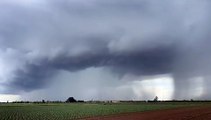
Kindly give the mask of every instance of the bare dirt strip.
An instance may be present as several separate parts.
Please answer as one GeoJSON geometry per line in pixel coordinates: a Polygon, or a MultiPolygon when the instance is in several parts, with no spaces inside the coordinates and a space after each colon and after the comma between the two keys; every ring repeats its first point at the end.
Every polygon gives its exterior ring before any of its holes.
{"type": "Polygon", "coordinates": [[[146,112],[139,112],[135,113],[121,114],[109,116],[100,117],[86,118],[82,120],[211,120],[211,106],[204,106],[202,107],[197,107],[181,108],[165,110],[150,111],[146,112]]]}

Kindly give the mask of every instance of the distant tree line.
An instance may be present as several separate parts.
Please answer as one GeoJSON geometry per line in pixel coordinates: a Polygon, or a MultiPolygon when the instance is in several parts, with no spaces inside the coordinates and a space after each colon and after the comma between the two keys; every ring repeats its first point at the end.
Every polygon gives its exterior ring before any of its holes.
{"type": "Polygon", "coordinates": [[[11,103],[33,103],[37,104],[46,103],[77,103],[75,102],[81,103],[85,101],[83,100],[77,100],[73,97],[69,97],[66,101],[59,101],[61,100],[53,101],[48,100],[46,101],[47,100],[35,101],[15,101],[11,103]]]}
{"type": "MultiPolygon", "coordinates": [[[[15,101],[10,103],[32,103],[36,104],[49,103],[85,103],[83,102],[88,103],[95,103],[93,104],[98,103],[108,104],[111,103],[149,103],[147,102],[151,103],[155,103],[168,102],[211,102],[211,100],[192,100],[194,99],[186,100],[163,100],[165,101],[161,100],[158,100],[158,99],[157,95],[153,100],[141,100],[143,101],[135,100],[118,100],[120,101],[114,100],[108,100],[104,101],[94,100],[87,101],[81,100],[77,100],[73,97],[69,97],[66,101],[62,101],[56,100],[58,101],[54,101],[46,100],[48,101],[43,100],[39,101],[15,101]]],[[[9,103],[7,102],[0,102],[1,103],[9,103]]]]}

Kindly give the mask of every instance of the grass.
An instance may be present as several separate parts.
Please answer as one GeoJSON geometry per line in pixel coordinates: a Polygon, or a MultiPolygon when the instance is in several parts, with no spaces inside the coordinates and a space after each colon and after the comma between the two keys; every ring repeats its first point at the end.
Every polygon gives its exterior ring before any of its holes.
{"type": "Polygon", "coordinates": [[[152,110],[167,109],[181,107],[185,107],[206,104],[204,103],[189,103],[183,102],[175,103],[177,102],[173,103],[128,103],[108,104],[95,104],[81,103],[67,104],[63,103],[55,104],[7,104],[0,104],[0,120],[69,120],[73,120],[86,117],[99,116],[109,115],[114,114],[122,113],[135,112],[147,111],[152,110]]]}

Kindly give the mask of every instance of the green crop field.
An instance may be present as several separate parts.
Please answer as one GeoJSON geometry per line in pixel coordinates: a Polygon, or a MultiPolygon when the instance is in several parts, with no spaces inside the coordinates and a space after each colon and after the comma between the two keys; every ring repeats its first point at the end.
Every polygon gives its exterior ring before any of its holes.
{"type": "Polygon", "coordinates": [[[69,120],[73,120],[86,117],[99,116],[123,113],[133,112],[146,111],[152,110],[167,109],[179,107],[185,107],[189,106],[202,105],[206,103],[192,103],[180,102],[178,103],[127,103],[105,104],[99,103],[101,104],[81,103],[73,103],[69,104],[65,103],[51,104],[35,104],[31,103],[27,104],[0,104],[0,120],[69,120]]]}

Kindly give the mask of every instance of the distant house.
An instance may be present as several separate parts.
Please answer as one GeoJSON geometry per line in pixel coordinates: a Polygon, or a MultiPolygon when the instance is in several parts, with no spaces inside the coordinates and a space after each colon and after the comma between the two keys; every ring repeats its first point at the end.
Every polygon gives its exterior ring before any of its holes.
{"type": "Polygon", "coordinates": [[[118,100],[113,100],[110,102],[115,103],[120,103],[120,101],[118,100]]]}
{"type": "Polygon", "coordinates": [[[69,97],[66,101],[66,103],[70,103],[77,102],[74,98],[75,97],[69,97]]]}

